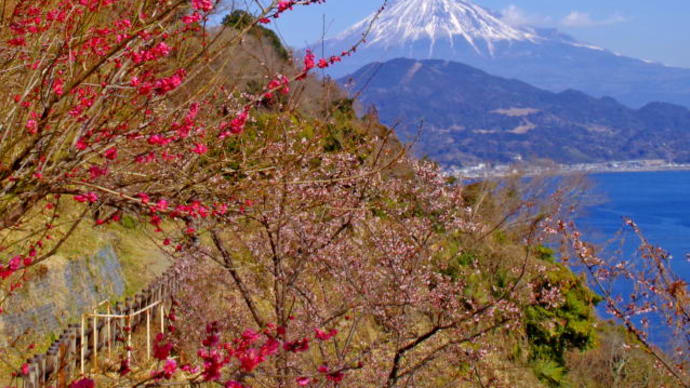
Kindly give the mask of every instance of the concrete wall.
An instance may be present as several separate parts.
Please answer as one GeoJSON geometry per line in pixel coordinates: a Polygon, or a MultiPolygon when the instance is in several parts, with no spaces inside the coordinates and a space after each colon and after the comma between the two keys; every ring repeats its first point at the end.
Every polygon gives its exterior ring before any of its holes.
{"type": "Polygon", "coordinates": [[[16,297],[11,298],[12,305],[6,305],[6,312],[0,315],[0,344],[5,344],[17,336],[27,333],[31,336],[42,336],[61,329],[71,322],[76,322],[81,314],[103,300],[121,296],[125,291],[125,280],[120,262],[112,246],[107,245],[93,255],[79,260],[69,260],[59,256],[53,257],[45,262],[46,270],[44,275],[32,280],[24,287],[18,290],[16,297]]]}

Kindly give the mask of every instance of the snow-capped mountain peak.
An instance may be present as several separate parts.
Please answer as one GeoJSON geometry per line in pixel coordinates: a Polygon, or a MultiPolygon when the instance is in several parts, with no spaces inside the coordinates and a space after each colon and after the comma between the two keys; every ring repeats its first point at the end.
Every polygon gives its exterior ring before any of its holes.
{"type": "MultiPolygon", "coordinates": [[[[553,28],[508,25],[502,19],[502,15],[479,6],[472,0],[389,0],[388,5],[372,25],[372,15],[334,38],[313,44],[309,48],[319,55],[325,56],[351,49],[371,25],[365,44],[358,46],[357,53],[327,71],[330,76],[344,81],[361,67],[375,62],[381,64],[397,58],[407,58],[419,60],[432,59],[463,63],[497,76],[515,79],[555,92],[571,89],[579,90],[597,97],[610,96],[632,106],[641,106],[651,101],[664,101],[690,106],[690,70],[666,67],[617,54],[606,49],[580,41],[553,28]]],[[[390,75],[376,73],[382,77],[390,75]]]]}
{"type": "MultiPolygon", "coordinates": [[[[435,42],[444,41],[453,46],[465,43],[471,45],[477,53],[486,50],[491,54],[495,43],[501,41],[535,41],[538,37],[527,31],[512,27],[503,22],[489,11],[470,1],[462,0],[394,0],[381,14],[367,37],[367,46],[377,46],[390,47],[422,41],[430,41],[429,55],[433,55],[435,42]]],[[[337,39],[346,39],[367,30],[374,15],[371,15],[340,35],[337,39]]]]}

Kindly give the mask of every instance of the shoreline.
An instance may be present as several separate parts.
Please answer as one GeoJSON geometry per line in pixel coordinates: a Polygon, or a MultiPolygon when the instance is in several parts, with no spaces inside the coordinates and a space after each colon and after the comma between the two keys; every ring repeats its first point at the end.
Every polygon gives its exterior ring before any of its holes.
{"type": "Polygon", "coordinates": [[[498,165],[491,168],[483,167],[482,165],[468,168],[460,168],[454,167],[447,169],[448,174],[460,178],[488,178],[505,177],[518,174],[525,176],[552,175],[596,174],[609,173],[628,173],[651,172],[678,171],[690,171],[690,164],[684,164],[645,160],[636,160],[632,161],[609,162],[585,164],[559,165],[543,166],[529,166],[524,164],[516,165],[498,165]]]}

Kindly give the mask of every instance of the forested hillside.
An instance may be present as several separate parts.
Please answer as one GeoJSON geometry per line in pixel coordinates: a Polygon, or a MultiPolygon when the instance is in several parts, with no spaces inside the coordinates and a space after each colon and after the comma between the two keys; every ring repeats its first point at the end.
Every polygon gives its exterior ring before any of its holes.
{"type": "MultiPolygon", "coordinates": [[[[211,1],[67,0],[3,1],[0,37],[1,82],[0,107],[0,313],[17,301],[26,285],[41,282],[55,255],[87,245],[99,233],[123,232],[130,238],[148,240],[170,260],[182,283],[165,314],[169,326],[154,340],[151,359],[127,357],[126,341],[119,337],[112,358],[82,375],[70,375],[69,387],[201,385],[232,387],[443,387],[669,386],[687,385],[684,358],[650,344],[637,317],[650,307],[669,315],[669,330],[687,328],[685,284],[659,286],[650,270],[644,279],[658,291],[626,306],[569,269],[571,262],[601,275],[598,285],[635,273],[600,260],[570,222],[581,187],[575,182],[522,181],[519,177],[501,182],[456,183],[431,161],[415,159],[375,115],[356,116],[354,104],[335,83],[315,76],[315,69],[335,66],[355,54],[356,48],[319,59],[311,53],[296,59],[264,25],[268,19],[323,2],[318,0],[264,2],[263,10],[231,13],[219,27],[206,23],[217,4],[211,1]],[[603,302],[620,319],[614,324],[597,319],[593,308],[603,302]]],[[[36,351],[42,339],[17,336],[1,348],[8,386],[17,386],[31,371],[23,361],[36,351]]]]}
{"type": "Polygon", "coordinates": [[[655,159],[683,163],[690,161],[690,110],[678,105],[662,103],[650,103],[639,109],[630,109],[610,97],[594,98],[574,89],[556,93],[536,88],[521,81],[494,76],[472,67],[456,62],[426,60],[422,61],[401,58],[382,63],[373,63],[340,80],[353,94],[357,94],[365,107],[372,106],[376,108],[382,121],[395,126],[403,141],[416,141],[416,152],[448,165],[465,166],[481,163],[510,162],[516,159],[547,159],[566,164],[647,159],[655,159]]]}

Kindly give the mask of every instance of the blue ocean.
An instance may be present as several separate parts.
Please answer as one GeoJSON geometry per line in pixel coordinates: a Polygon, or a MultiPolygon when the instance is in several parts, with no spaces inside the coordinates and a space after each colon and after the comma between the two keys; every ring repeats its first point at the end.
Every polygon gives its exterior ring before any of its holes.
{"type": "MultiPolygon", "coordinates": [[[[684,280],[690,282],[690,261],[687,256],[690,252],[690,171],[666,171],[664,172],[644,172],[608,173],[594,174],[589,177],[594,185],[593,190],[594,196],[601,198],[599,202],[587,208],[583,215],[578,220],[578,225],[587,239],[608,248],[603,254],[613,254],[613,250],[621,246],[605,243],[623,229],[623,217],[632,218],[639,226],[650,243],[663,248],[672,255],[671,268],[684,280]]],[[[670,334],[652,319],[652,340],[662,347],[666,345],[670,334]]],[[[638,244],[633,235],[627,232],[624,252],[632,257],[638,244]]],[[[616,290],[620,294],[626,295],[625,286],[616,290]]],[[[607,316],[601,311],[602,316],[607,316]]]]}
{"type": "Polygon", "coordinates": [[[630,217],[639,225],[647,239],[653,244],[662,247],[672,255],[671,267],[686,280],[690,280],[690,263],[686,256],[690,251],[690,171],[667,171],[663,172],[644,172],[606,173],[590,175],[590,179],[594,184],[594,195],[601,197],[601,203],[589,207],[578,221],[580,227],[588,238],[601,243],[612,237],[623,227],[623,217],[630,217]]]}

